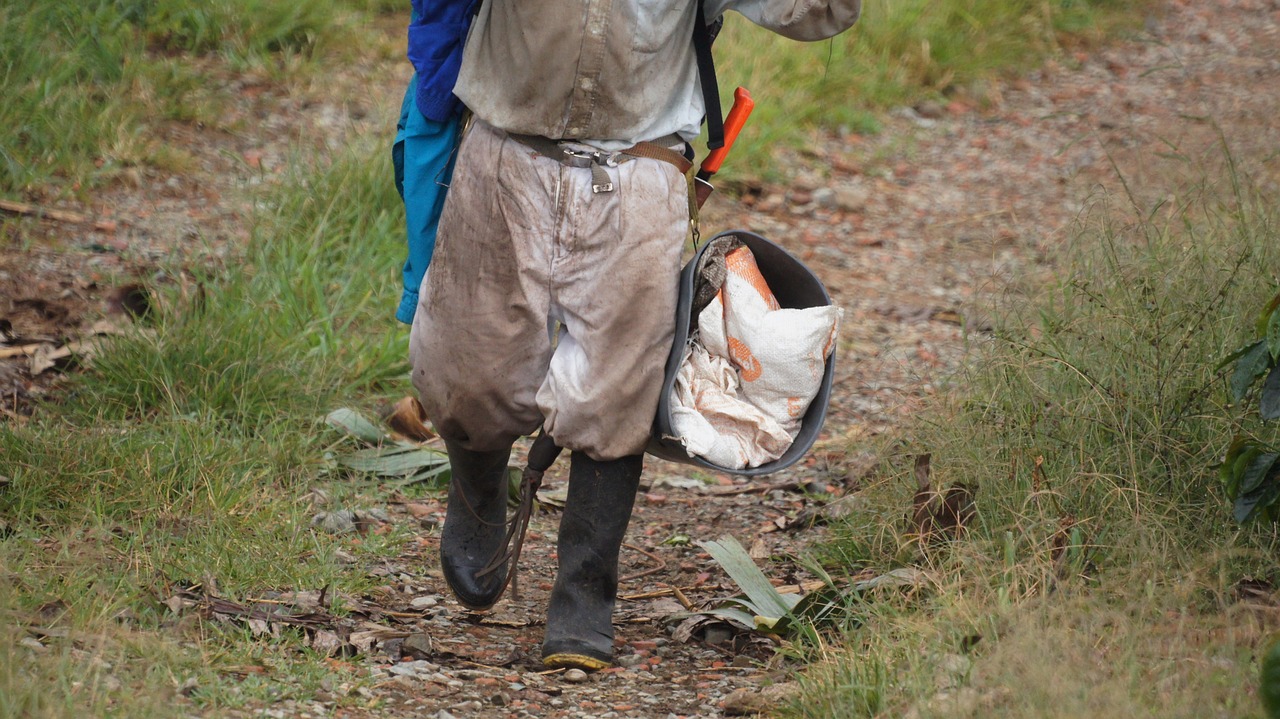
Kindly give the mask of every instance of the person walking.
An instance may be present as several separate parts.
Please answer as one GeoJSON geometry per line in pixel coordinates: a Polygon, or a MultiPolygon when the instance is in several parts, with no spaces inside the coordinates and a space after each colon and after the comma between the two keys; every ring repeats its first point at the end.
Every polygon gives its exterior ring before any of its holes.
{"type": "Polygon", "coordinates": [[[542,654],[546,667],[606,668],[612,663],[619,552],[630,517],[673,335],[682,247],[689,228],[688,143],[698,135],[704,110],[693,40],[696,28],[732,9],[757,24],[795,40],[827,39],[851,26],[861,14],[857,0],[483,0],[468,38],[455,93],[475,116],[462,140],[432,259],[411,331],[412,379],[428,416],[447,446],[452,473],[440,551],[444,577],[460,603],[476,611],[494,606],[505,587],[506,568],[488,565],[504,551],[507,466],[514,440],[541,429],[571,453],[568,496],[557,536],[558,570],[549,600],[542,654]]]}

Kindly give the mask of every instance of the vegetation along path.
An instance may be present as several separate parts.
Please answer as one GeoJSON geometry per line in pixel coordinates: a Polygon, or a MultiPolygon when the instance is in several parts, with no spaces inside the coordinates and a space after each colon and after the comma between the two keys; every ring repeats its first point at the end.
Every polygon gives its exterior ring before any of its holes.
{"type": "MultiPolygon", "coordinates": [[[[405,331],[389,320],[396,300],[397,217],[384,157],[405,68],[398,56],[399,7],[376,15],[362,31],[382,39],[339,71],[288,74],[293,59],[204,61],[223,89],[215,98],[186,94],[187,112],[149,122],[136,161],[106,162],[110,175],[69,190],[69,176],[10,183],[0,224],[0,715],[456,717],[709,717],[760,712],[813,716],[1255,716],[1253,653],[1280,616],[1269,578],[1254,576],[1251,614],[1208,602],[1207,618],[1160,615],[1204,633],[1171,635],[1150,660],[1107,648],[1085,624],[1099,606],[1058,617],[1091,639],[1095,652],[1043,648],[1065,666],[1021,675],[1016,611],[930,624],[964,606],[964,572],[997,574],[1004,559],[981,538],[997,513],[985,503],[1044,456],[980,478],[925,459],[921,438],[946,423],[956,373],[991,344],[1004,317],[1066,270],[1063,248],[1149,223],[1196,218],[1195,202],[1231,195],[1231,178],[1242,179],[1274,208],[1280,175],[1280,5],[1273,0],[1151,3],[1113,41],[1064,44],[1021,74],[918,97],[873,117],[876,130],[851,122],[779,151],[781,169],[757,176],[740,168],[702,217],[703,232],[746,227],[780,242],[814,267],[845,312],[833,405],[824,437],[802,466],[748,483],[650,460],[623,554],[616,668],[591,675],[543,672],[538,657],[566,467],[549,474],[521,562],[519,590],[486,614],[469,614],[448,595],[436,564],[443,497],[429,482],[403,482],[352,415],[318,420],[339,406],[374,408],[406,394],[405,331]],[[713,613],[747,581],[711,556],[731,536],[782,593],[809,596],[790,616],[753,608],[775,626],[746,627],[713,613]],[[917,479],[964,482],[954,512],[912,503],[917,479]],[[940,560],[924,529],[974,523],[972,545],[940,560]],[[1028,691],[1025,682],[1066,687],[1028,691]]],[[[1052,527],[1086,526],[1091,517],[1057,513],[1052,527]]],[[[1031,581],[999,606],[1043,596],[1031,581]]],[[[1103,605],[1133,597],[1093,586],[1103,605]]]]}

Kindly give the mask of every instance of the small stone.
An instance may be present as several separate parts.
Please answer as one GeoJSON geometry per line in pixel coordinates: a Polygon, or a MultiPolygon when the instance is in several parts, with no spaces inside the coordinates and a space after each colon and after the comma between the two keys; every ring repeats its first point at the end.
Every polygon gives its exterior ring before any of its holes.
{"type": "Polygon", "coordinates": [[[48,648],[34,637],[23,637],[19,642],[20,645],[29,649],[36,651],[44,651],[48,648]]]}
{"type": "Polygon", "coordinates": [[[617,657],[616,662],[619,666],[628,667],[633,667],[641,663],[644,658],[637,654],[630,654],[617,657]]]}
{"type": "Polygon", "coordinates": [[[785,204],[785,199],[780,193],[772,193],[761,198],[757,203],[755,209],[761,212],[768,213],[774,213],[782,210],[785,204]]]}
{"type": "Polygon", "coordinates": [[[915,110],[921,117],[929,119],[938,119],[944,116],[944,106],[937,102],[932,100],[924,100],[914,107],[915,110]]]}
{"type": "Polygon", "coordinates": [[[350,510],[339,510],[332,512],[321,512],[312,517],[311,526],[332,534],[347,534],[356,532],[356,513],[350,510]]]}
{"type": "Polygon", "coordinates": [[[566,671],[562,677],[565,682],[577,684],[586,682],[588,677],[585,671],[575,668],[573,668],[566,671]]]}
{"type": "Polygon", "coordinates": [[[416,597],[410,602],[410,606],[415,609],[423,609],[433,607],[439,603],[439,599],[433,595],[427,595],[416,597]]]}
{"type": "Polygon", "coordinates": [[[419,678],[428,677],[434,672],[438,671],[439,667],[436,665],[424,660],[416,660],[394,664],[388,667],[387,671],[393,675],[419,678]]]}
{"type": "Polygon", "coordinates": [[[411,677],[417,677],[417,673],[411,662],[390,665],[386,670],[393,675],[411,677]]]}
{"type": "Polygon", "coordinates": [[[834,209],[837,205],[837,197],[835,192],[830,188],[823,187],[816,190],[812,193],[813,201],[820,207],[826,209],[834,209]]]}
{"type": "Polygon", "coordinates": [[[410,657],[417,660],[425,660],[430,658],[433,654],[432,642],[429,636],[424,633],[418,633],[405,638],[400,647],[400,652],[401,656],[410,657]]]}
{"type": "Polygon", "coordinates": [[[710,626],[705,630],[704,641],[709,645],[717,645],[722,644],[731,640],[733,633],[731,629],[721,626],[710,626]]]}
{"type": "Polygon", "coordinates": [[[869,199],[869,191],[857,186],[841,186],[834,189],[834,203],[836,208],[848,212],[859,212],[864,209],[869,199]]]}

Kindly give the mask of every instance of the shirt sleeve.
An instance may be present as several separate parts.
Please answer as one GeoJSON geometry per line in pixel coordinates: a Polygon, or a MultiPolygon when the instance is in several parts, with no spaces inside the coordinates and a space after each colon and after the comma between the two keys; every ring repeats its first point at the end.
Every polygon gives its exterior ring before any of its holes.
{"type": "Polygon", "coordinates": [[[729,10],[735,10],[754,23],[788,38],[801,41],[814,41],[828,38],[836,35],[852,26],[860,18],[861,0],[706,0],[705,9],[707,19],[711,20],[729,10]]]}

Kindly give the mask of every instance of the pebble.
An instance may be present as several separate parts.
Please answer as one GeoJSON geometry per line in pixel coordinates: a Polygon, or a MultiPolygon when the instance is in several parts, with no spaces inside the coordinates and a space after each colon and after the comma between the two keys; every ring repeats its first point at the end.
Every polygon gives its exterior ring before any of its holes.
{"type": "MultiPolygon", "coordinates": [[[[424,633],[417,633],[406,638],[400,646],[400,654],[417,660],[425,660],[433,655],[433,649],[430,637],[424,633]]],[[[433,669],[430,671],[438,671],[439,667],[432,664],[433,669]]]]}
{"type": "Polygon", "coordinates": [[[812,194],[812,200],[820,207],[826,209],[833,209],[837,207],[837,196],[834,190],[830,188],[825,187],[815,190],[812,194]]]}
{"type": "Polygon", "coordinates": [[[917,104],[914,109],[921,117],[934,120],[942,118],[944,114],[944,106],[936,101],[930,100],[924,100],[917,104]]]}
{"type": "Polygon", "coordinates": [[[422,596],[416,597],[410,602],[410,606],[415,609],[423,609],[436,606],[439,602],[438,597],[433,595],[422,596]]]}
{"type": "Polygon", "coordinates": [[[566,671],[563,676],[563,681],[570,683],[583,683],[587,681],[588,676],[584,670],[574,668],[566,671]]]}
{"type": "Polygon", "coordinates": [[[426,676],[438,671],[440,667],[429,662],[421,660],[416,661],[402,662],[388,666],[387,671],[393,675],[413,677],[417,678],[426,676]]]}
{"type": "Polygon", "coordinates": [[[340,510],[333,512],[320,512],[311,519],[311,526],[332,534],[347,534],[356,532],[356,519],[355,512],[348,510],[340,510]]]}
{"type": "Polygon", "coordinates": [[[871,193],[859,186],[845,185],[833,188],[835,207],[846,212],[860,212],[866,207],[871,193]]]}

